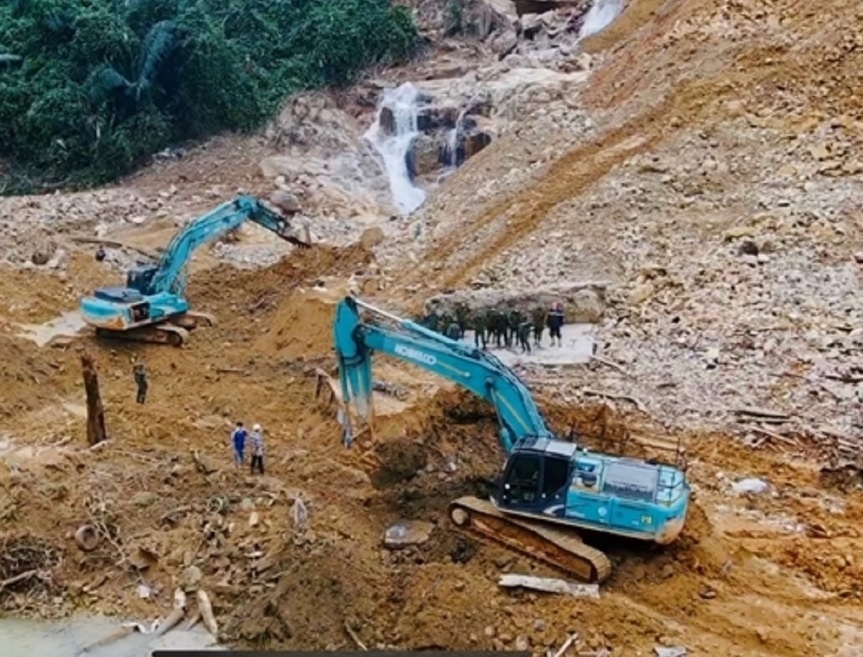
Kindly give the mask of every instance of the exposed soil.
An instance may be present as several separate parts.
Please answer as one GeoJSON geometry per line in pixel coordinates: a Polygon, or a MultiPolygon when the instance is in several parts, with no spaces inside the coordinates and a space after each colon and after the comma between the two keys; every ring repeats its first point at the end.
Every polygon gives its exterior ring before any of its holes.
{"type": "MultiPolygon", "coordinates": [[[[656,643],[681,644],[704,655],[769,655],[836,654],[860,620],[859,520],[863,518],[863,495],[831,491],[810,466],[747,451],[719,435],[690,436],[690,472],[698,492],[684,536],[670,549],[655,551],[605,542],[616,569],[598,601],[499,591],[495,576],[503,571],[554,574],[522,557],[454,534],[444,516],[448,502],[461,494],[481,494],[500,464],[491,410],[464,393],[444,390],[376,423],[374,445],[366,439],[349,451],[341,447],[334,409],[314,397],[313,362],[328,363],[327,295],[310,296],[311,283],[355,271],[368,256],[359,250],[300,255],[257,274],[218,268],[198,275],[189,296],[219,319],[216,327],[199,329],[184,349],[98,344],[85,336],[65,348],[38,347],[24,339],[3,336],[6,443],[0,488],[6,558],[2,575],[38,568],[41,576],[10,585],[2,594],[4,609],[18,613],[68,613],[81,608],[148,618],[167,612],[174,585],[193,581],[210,592],[224,635],[235,644],[260,648],[355,648],[344,623],[366,644],[416,648],[510,648],[527,639],[536,651],[559,645],[574,630],[593,648],[606,646],[619,655],[643,654],[656,643]],[[85,448],[78,352],[92,352],[100,370],[111,442],[94,451],[85,448]],[[265,426],[268,455],[266,477],[253,477],[232,467],[226,437],[236,418],[265,426]],[[385,527],[404,518],[431,521],[436,527],[426,545],[394,552],[382,548],[385,527]],[[143,407],[134,403],[131,357],[143,358],[151,373],[151,396],[143,407]],[[88,521],[108,532],[95,550],[85,554],[74,545],[73,532],[88,521]],[[743,476],[762,476],[772,484],[768,494],[736,496],[729,485],[743,476]],[[308,528],[295,527],[293,506],[299,496],[308,510],[308,528]],[[151,599],[139,599],[134,588],[141,581],[153,589],[151,599]]],[[[626,427],[642,432],[636,418],[616,417],[601,406],[567,409],[547,405],[548,418],[564,433],[572,426],[591,444],[622,436],[626,427]]],[[[66,305],[65,290],[40,286],[46,304],[66,305]]],[[[424,381],[407,376],[400,384],[421,392],[424,381]]]]}

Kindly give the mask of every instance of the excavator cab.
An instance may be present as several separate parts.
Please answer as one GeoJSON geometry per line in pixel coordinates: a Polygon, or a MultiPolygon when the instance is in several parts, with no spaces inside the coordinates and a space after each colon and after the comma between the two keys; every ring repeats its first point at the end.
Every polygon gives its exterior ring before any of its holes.
{"type": "Polygon", "coordinates": [[[506,464],[497,497],[498,507],[510,510],[563,516],[570,482],[575,445],[558,441],[551,441],[545,438],[534,438],[523,442],[513,451],[506,464]]]}
{"type": "Polygon", "coordinates": [[[143,295],[149,295],[151,292],[152,281],[159,268],[156,264],[144,264],[132,268],[127,273],[126,287],[141,293],[143,295]]]}

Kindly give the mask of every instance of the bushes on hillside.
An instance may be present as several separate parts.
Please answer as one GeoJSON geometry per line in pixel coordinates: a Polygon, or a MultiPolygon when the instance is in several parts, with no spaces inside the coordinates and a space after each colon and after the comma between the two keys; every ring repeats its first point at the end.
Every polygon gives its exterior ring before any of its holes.
{"type": "Polygon", "coordinates": [[[301,89],[348,83],[364,68],[377,62],[400,62],[411,56],[418,36],[408,11],[385,0],[8,0],[0,6],[0,157],[12,162],[18,177],[6,174],[5,192],[21,192],[22,182],[102,183],[127,172],[147,157],[174,142],[198,138],[224,130],[249,130],[273,114],[286,95],[301,89]]]}

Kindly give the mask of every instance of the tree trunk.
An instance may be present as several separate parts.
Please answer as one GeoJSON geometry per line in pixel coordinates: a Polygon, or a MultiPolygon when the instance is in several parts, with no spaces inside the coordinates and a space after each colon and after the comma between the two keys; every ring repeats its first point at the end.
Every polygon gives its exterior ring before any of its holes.
{"type": "Polygon", "coordinates": [[[98,376],[92,358],[85,353],[81,359],[86,396],[87,414],[87,438],[90,445],[95,445],[107,439],[105,425],[104,410],[100,394],[98,376]]]}

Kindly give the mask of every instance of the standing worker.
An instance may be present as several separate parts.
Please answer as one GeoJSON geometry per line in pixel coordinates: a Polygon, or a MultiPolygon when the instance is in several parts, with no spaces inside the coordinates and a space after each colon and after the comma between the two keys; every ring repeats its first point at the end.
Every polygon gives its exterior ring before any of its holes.
{"type": "Polygon", "coordinates": [[[137,387],[137,403],[141,404],[145,403],[148,386],[147,375],[143,363],[136,363],[133,369],[135,382],[137,387]]]}
{"type": "Polygon", "coordinates": [[[544,307],[541,305],[536,306],[532,314],[535,342],[535,347],[540,347],[542,336],[546,323],[546,312],[544,307]]]}
{"type": "Polygon", "coordinates": [[[451,321],[447,327],[445,335],[450,339],[455,341],[459,341],[461,337],[462,332],[459,324],[455,321],[451,321]]]}
{"type": "Polygon", "coordinates": [[[547,324],[550,331],[551,344],[554,345],[555,338],[557,338],[558,344],[557,346],[562,346],[562,336],[561,329],[565,321],[565,318],[562,303],[556,302],[552,307],[548,315],[547,324]]]}
{"type": "Polygon", "coordinates": [[[264,475],[264,464],[263,460],[264,450],[262,430],[260,424],[254,424],[251,436],[251,467],[250,465],[251,474],[254,474],[256,467],[261,475],[264,475]]]}
{"type": "Polygon", "coordinates": [[[235,466],[240,467],[244,465],[244,454],[245,442],[248,434],[242,421],[238,421],[231,435],[234,453],[235,466]]]}
{"type": "Polygon", "coordinates": [[[487,338],[486,334],[487,328],[487,314],[482,310],[474,312],[473,327],[475,335],[475,345],[478,349],[482,342],[482,349],[486,351],[487,345],[487,338]]]}
{"type": "Polygon", "coordinates": [[[533,327],[530,322],[525,320],[520,323],[517,330],[517,336],[519,345],[521,348],[522,353],[531,354],[531,349],[530,340],[533,327]]]}
{"type": "Polygon", "coordinates": [[[455,308],[455,320],[459,327],[460,331],[459,339],[463,339],[468,324],[470,312],[465,303],[458,303],[455,308]]]}

